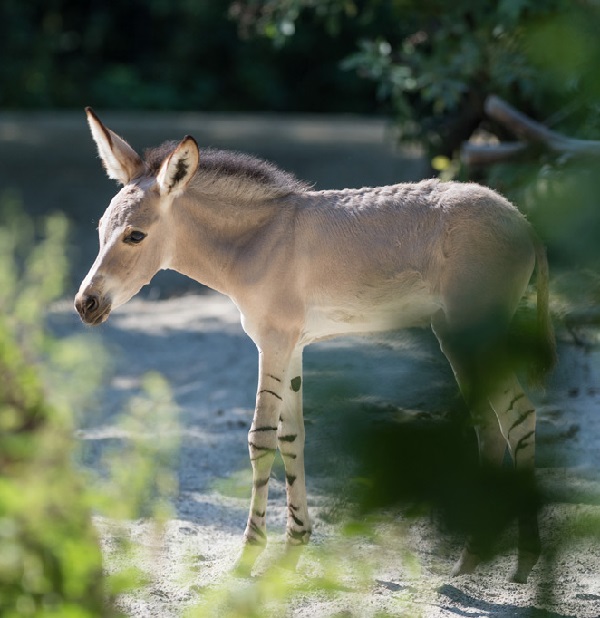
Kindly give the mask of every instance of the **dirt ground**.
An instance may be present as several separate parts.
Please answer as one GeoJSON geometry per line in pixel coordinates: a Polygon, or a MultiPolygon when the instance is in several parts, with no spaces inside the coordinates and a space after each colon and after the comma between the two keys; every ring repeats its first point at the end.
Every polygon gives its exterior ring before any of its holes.
{"type": "MultiPolygon", "coordinates": [[[[276,616],[393,616],[600,617],[600,548],[598,532],[572,523],[590,521],[597,527],[600,514],[600,415],[600,350],[594,343],[583,349],[564,336],[560,347],[561,361],[546,392],[533,394],[539,406],[538,443],[538,479],[551,498],[541,511],[541,532],[545,554],[524,586],[506,580],[515,562],[513,527],[498,542],[498,554],[473,575],[451,578],[449,572],[460,551],[461,539],[441,531],[430,512],[407,517],[392,511],[374,521],[368,533],[344,534],[343,506],[352,500],[352,494],[339,489],[357,473],[352,454],[339,448],[340,436],[363,415],[366,428],[384,414],[419,415],[434,424],[455,395],[452,374],[428,332],[413,331],[376,340],[342,339],[308,348],[305,354],[305,404],[307,420],[307,480],[314,535],[292,578],[294,594],[282,604],[270,607],[276,616]]],[[[246,440],[251,420],[257,370],[257,352],[239,325],[237,311],[228,299],[213,293],[186,296],[163,301],[134,300],[116,311],[102,328],[84,330],[86,337],[99,338],[111,353],[112,371],[94,407],[85,413],[78,435],[87,467],[99,468],[107,449],[127,449],[132,436],[123,431],[119,419],[127,399],[139,392],[146,372],[159,370],[169,381],[178,413],[179,448],[172,456],[179,484],[171,515],[161,535],[146,518],[126,522],[127,533],[138,549],[134,558],[122,558],[117,540],[118,522],[97,517],[108,573],[117,572],[133,561],[147,573],[148,583],[139,594],[121,596],[119,606],[128,617],[176,617],[194,608],[197,616],[208,615],[219,592],[243,610],[264,593],[265,613],[269,607],[260,580],[282,553],[285,522],[285,490],[281,468],[276,468],[271,479],[268,513],[269,547],[260,559],[251,580],[233,579],[229,573],[239,550],[247,514],[250,477],[246,440]]],[[[59,334],[73,334],[83,329],[67,301],[53,308],[52,323],[59,334]]],[[[148,417],[145,432],[160,431],[148,417]]]]}

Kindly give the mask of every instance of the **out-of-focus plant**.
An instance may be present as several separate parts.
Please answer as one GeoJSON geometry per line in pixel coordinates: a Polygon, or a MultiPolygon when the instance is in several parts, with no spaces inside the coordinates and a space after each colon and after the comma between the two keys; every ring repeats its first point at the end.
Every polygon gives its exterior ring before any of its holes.
{"type": "Polygon", "coordinates": [[[450,3],[439,0],[329,0],[323,3],[312,0],[238,0],[232,4],[243,28],[271,38],[280,45],[297,32],[300,15],[312,11],[326,21],[332,33],[346,21],[360,21],[368,32],[357,43],[357,50],[342,65],[377,83],[379,96],[389,102],[400,123],[403,139],[415,139],[426,145],[432,154],[450,157],[484,120],[483,103],[488,94],[498,94],[537,119],[547,119],[566,132],[588,137],[600,135],[600,112],[595,68],[600,55],[597,44],[599,9],[597,3],[586,0],[461,0],[450,3]]]}
{"type": "Polygon", "coordinates": [[[95,511],[100,515],[99,524],[113,540],[113,554],[110,559],[111,569],[107,576],[107,590],[111,595],[142,594],[142,590],[160,571],[149,573],[144,567],[144,559],[150,551],[150,563],[156,565],[163,559],[162,549],[166,521],[173,515],[172,500],[177,492],[177,474],[173,467],[177,460],[176,453],[179,443],[177,407],[173,400],[169,385],[159,373],[149,373],[142,379],[141,392],[130,400],[123,411],[116,433],[123,437],[106,449],[99,464],[104,475],[100,478],[89,472],[93,490],[92,500],[95,511]],[[132,539],[130,522],[141,518],[146,519],[153,543],[141,545],[132,539]]]}
{"type": "MultiPolygon", "coordinates": [[[[384,612],[375,614],[367,597],[376,584],[375,573],[391,556],[408,579],[420,578],[421,565],[406,545],[406,524],[375,517],[356,519],[346,512],[343,521],[338,522],[335,535],[319,544],[312,544],[302,549],[300,565],[293,571],[287,567],[282,545],[275,550],[267,549],[254,577],[246,579],[230,576],[223,578],[218,584],[202,590],[196,603],[184,614],[185,618],[253,618],[266,617],[273,618],[290,615],[290,607],[309,599],[316,600],[321,604],[338,601],[334,615],[387,616],[384,612]]],[[[399,595],[388,603],[394,611],[391,615],[418,615],[409,595],[399,595]]]]}
{"type": "Polygon", "coordinates": [[[5,0],[0,5],[0,57],[11,60],[0,63],[0,109],[80,108],[86,105],[122,109],[196,110],[201,111],[259,110],[368,112],[376,109],[372,85],[356,78],[354,74],[337,71],[338,61],[352,50],[354,37],[349,33],[332,40],[318,23],[284,48],[275,51],[268,40],[240,40],[235,23],[227,17],[230,0],[170,2],[151,0],[139,3],[79,2],[75,0],[29,0],[25,3],[18,0],[5,0]]]}
{"type": "Polygon", "coordinates": [[[110,599],[121,592],[133,590],[143,578],[134,569],[112,574],[107,580],[102,573],[102,560],[96,532],[92,524],[92,511],[116,520],[151,515],[160,523],[168,515],[168,499],[175,487],[168,461],[175,443],[174,410],[168,386],[159,376],[147,376],[142,394],[132,400],[122,428],[128,445],[108,459],[106,476],[101,480],[75,465],[77,451],[73,438],[77,410],[88,403],[107,366],[104,350],[90,337],[73,336],[59,339],[48,333],[46,315],[50,305],[62,294],[67,263],[64,252],[67,224],[65,217],[55,214],[40,225],[24,215],[18,196],[6,194],[0,198],[0,613],[3,617],[48,616],[78,618],[116,615],[110,599]]]}
{"type": "Polygon", "coordinates": [[[28,218],[20,214],[15,196],[3,199],[4,221],[0,228],[0,577],[0,615],[5,616],[57,616],[76,617],[108,615],[110,610],[105,606],[100,553],[95,532],[91,523],[89,498],[72,463],[73,451],[71,437],[73,417],[70,405],[80,398],[79,384],[90,377],[89,366],[98,367],[98,362],[91,363],[90,350],[83,351],[78,341],[55,341],[46,334],[44,314],[48,306],[61,292],[65,270],[64,245],[67,221],[58,215],[47,220],[38,243],[33,245],[39,231],[28,218]]]}
{"type": "Polygon", "coordinates": [[[104,466],[108,472],[103,489],[104,511],[112,517],[123,520],[144,516],[152,517],[157,523],[163,523],[171,513],[169,501],[177,492],[176,476],[172,469],[173,455],[178,446],[178,424],[176,404],[173,402],[169,385],[159,373],[148,373],[142,381],[142,392],[131,399],[123,412],[119,430],[125,437],[126,447],[108,448],[103,459],[104,466]]]}

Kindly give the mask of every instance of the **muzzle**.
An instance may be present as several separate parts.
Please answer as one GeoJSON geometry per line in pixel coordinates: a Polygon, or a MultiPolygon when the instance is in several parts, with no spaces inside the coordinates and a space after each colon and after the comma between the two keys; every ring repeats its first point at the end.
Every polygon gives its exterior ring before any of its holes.
{"type": "Polygon", "coordinates": [[[106,321],[111,311],[111,304],[110,300],[94,293],[80,293],[76,296],[74,305],[81,318],[84,323],[95,326],[99,325],[106,321]]]}

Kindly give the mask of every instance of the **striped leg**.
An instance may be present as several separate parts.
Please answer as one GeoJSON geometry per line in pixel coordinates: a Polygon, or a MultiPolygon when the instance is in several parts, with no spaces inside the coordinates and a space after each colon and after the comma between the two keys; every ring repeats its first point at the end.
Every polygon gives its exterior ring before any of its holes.
{"type": "Polygon", "coordinates": [[[249,515],[244,537],[244,546],[235,566],[236,574],[244,576],[249,576],[256,559],[267,543],[266,528],[266,512],[268,496],[268,483],[277,447],[277,434],[279,418],[281,414],[288,367],[291,351],[286,339],[272,337],[268,346],[259,349],[259,378],[255,412],[252,424],[248,434],[249,451],[253,475],[253,484],[249,515]]]}
{"type": "MultiPolygon", "coordinates": [[[[507,444],[515,465],[519,505],[519,557],[517,569],[510,578],[515,582],[526,582],[529,573],[537,561],[540,551],[540,544],[533,488],[535,435],[535,410],[513,373],[507,371],[507,363],[503,346],[499,343],[500,339],[485,339],[486,331],[451,330],[444,316],[437,316],[433,326],[443,351],[450,362],[462,392],[472,413],[479,442],[481,464],[500,468],[507,444]]],[[[469,573],[473,571],[481,559],[480,539],[470,538],[453,570],[454,575],[469,573]]]]}
{"type": "Polygon", "coordinates": [[[530,471],[534,470],[535,446],[535,433],[536,417],[535,408],[524,392],[514,373],[506,381],[503,389],[499,389],[497,393],[489,399],[496,412],[502,433],[508,443],[511,456],[516,469],[522,471],[530,471]]]}
{"type": "MultiPolygon", "coordinates": [[[[502,464],[507,447],[507,443],[501,432],[497,417],[494,411],[488,403],[482,401],[476,409],[471,410],[471,415],[473,419],[478,442],[479,462],[482,469],[490,471],[499,470],[502,464]]],[[[452,569],[452,576],[472,573],[481,561],[484,548],[475,536],[471,536],[467,541],[459,559],[452,569]]]]}
{"type": "MultiPolygon", "coordinates": [[[[450,363],[463,396],[470,410],[478,440],[479,460],[483,470],[492,473],[500,469],[508,443],[501,431],[497,416],[488,399],[488,393],[501,371],[502,363],[502,346],[497,343],[501,339],[491,336],[493,332],[486,327],[477,329],[469,326],[459,328],[450,326],[446,316],[440,313],[433,320],[432,327],[440,343],[440,347],[450,363]]],[[[489,533],[483,532],[486,525],[482,525],[480,530],[471,534],[459,558],[452,571],[453,576],[472,573],[480,562],[485,549],[489,542],[489,533]]]]}
{"type": "Polygon", "coordinates": [[[277,436],[279,448],[284,462],[286,475],[287,509],[286,541],[287,547],[286,564],[287,568],[294,568],[300,555],[300,548],[309,542],[311,527],[307,504],[305,481],[304,458],[304,451],[305,435],[302,406],[302,349],[298,348],[295,352],[291,360],[287,384],[285,388],[283,411],[279,420],[277,436]]]}
{"type": "Polygon", "coordinates": [[[531,570],[538,560],[541,548],[537,518],[537,506],[535,502],[534,476],[535,460],[535,437],[536,415],[534,406],[523,391],[515,374],[509,376],[503,385],[489,400],[497,413],[501,430],[508,443],[509,449],[517,475],[517,479],[520,484],[518,565],[510,579],[515,582],[525,583],[531,570]]]}

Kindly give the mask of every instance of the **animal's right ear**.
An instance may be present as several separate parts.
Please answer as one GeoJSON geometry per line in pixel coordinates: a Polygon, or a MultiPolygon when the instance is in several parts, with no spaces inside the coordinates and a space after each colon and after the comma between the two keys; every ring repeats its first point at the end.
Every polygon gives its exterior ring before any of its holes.
{"type": "Polygon", "coordinates": [[[101,159],[109,177],[116,180],[123,185],[127,184],[132,179],[140,176],[146,171],[146,167],[139,155],[131,148],[128,143],[102,124],[102,123],[90,107],[85,107],[87,120],[101,159]]]}

